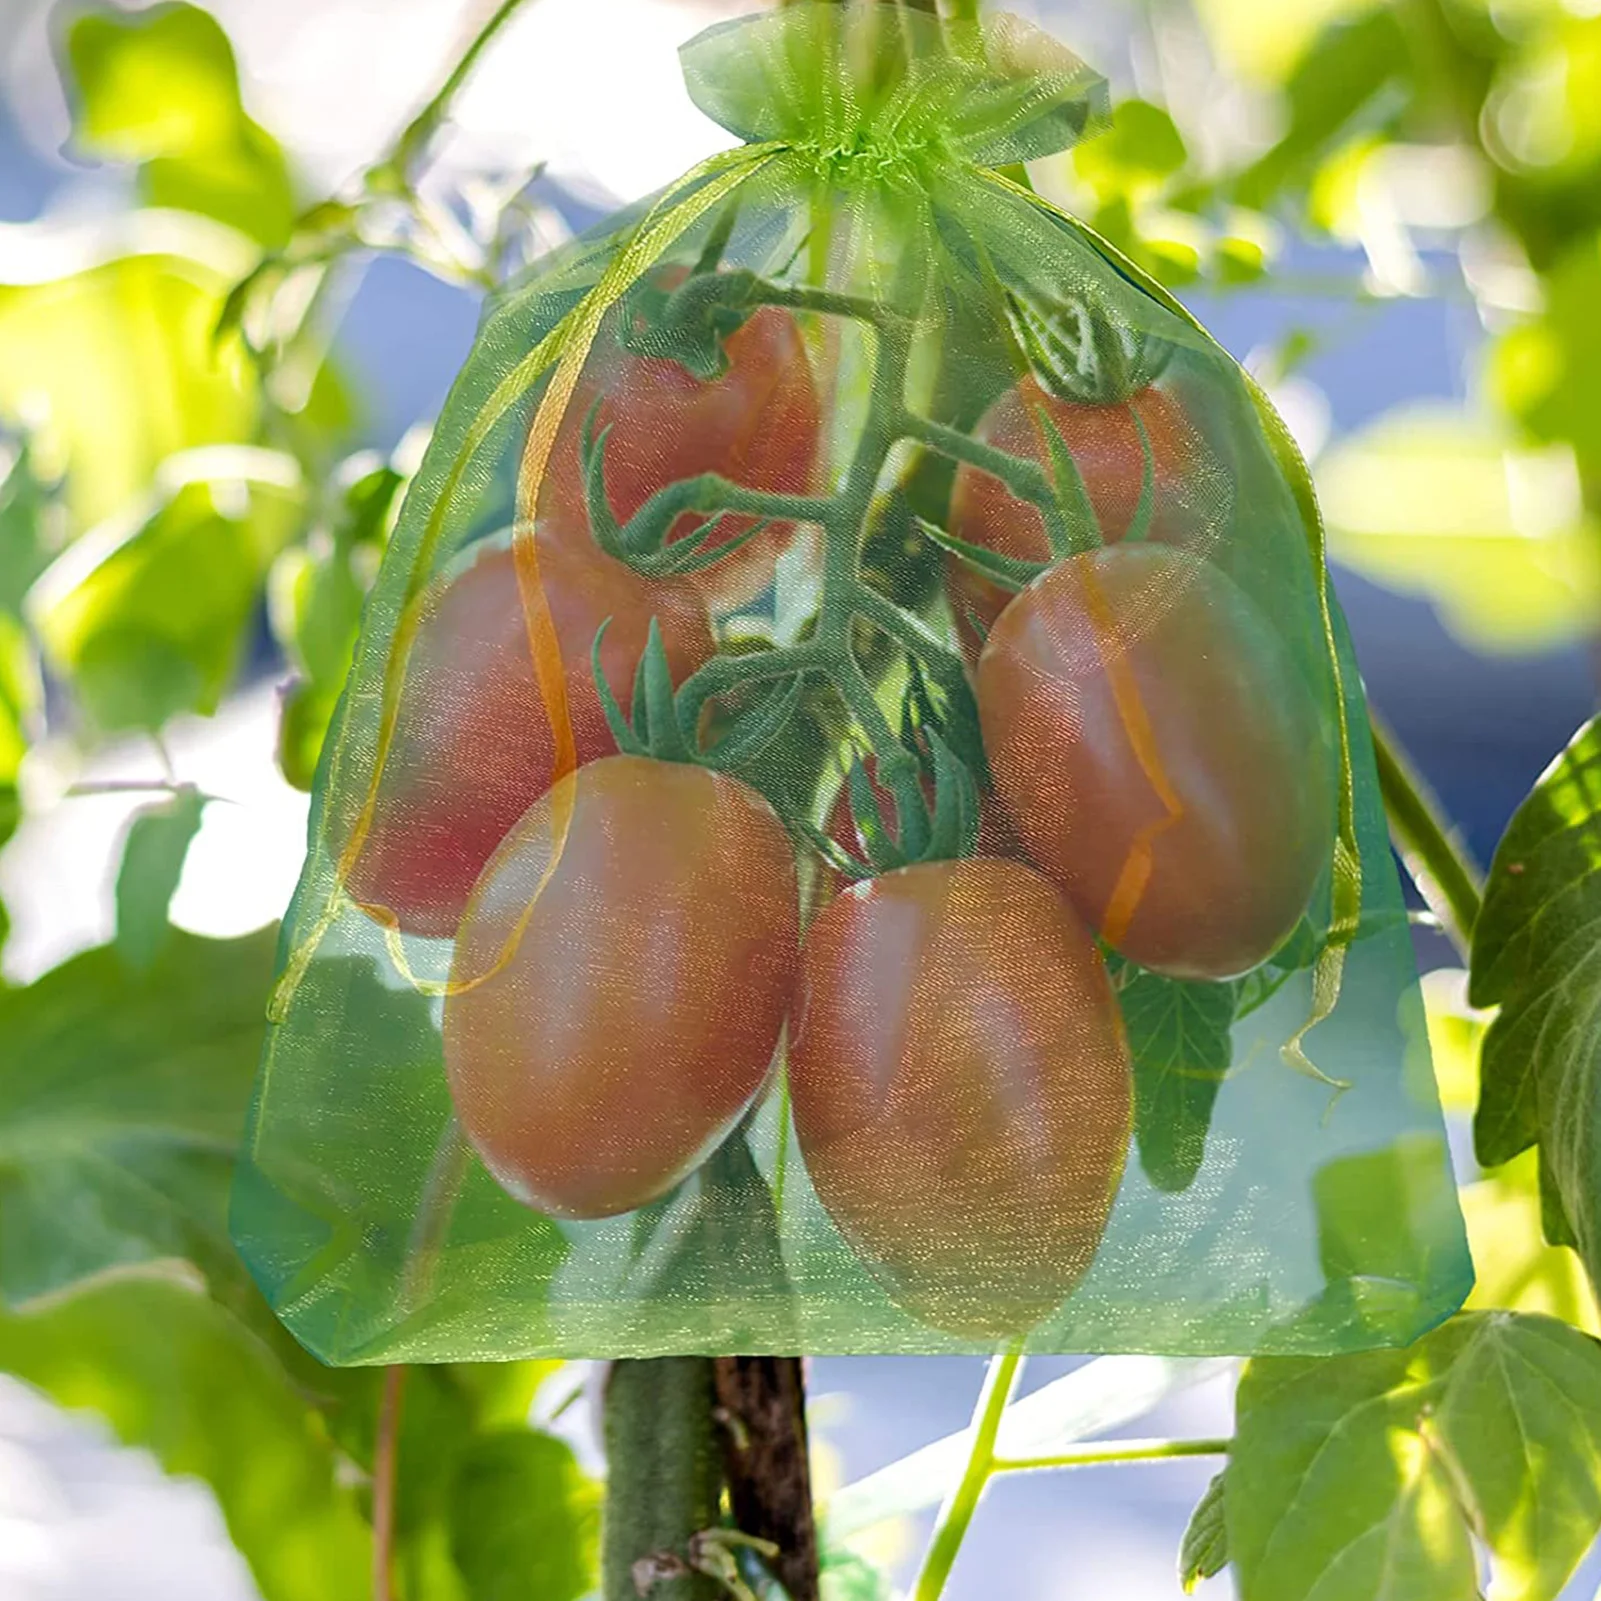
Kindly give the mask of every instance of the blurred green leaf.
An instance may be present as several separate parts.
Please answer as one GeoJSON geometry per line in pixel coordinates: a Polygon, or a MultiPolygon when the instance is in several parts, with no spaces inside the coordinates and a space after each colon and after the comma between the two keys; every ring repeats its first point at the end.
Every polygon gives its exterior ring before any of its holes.
{"type": "Polygon", "coordinates": [[[1591,634],[1601,598],[1601,542],[1584,514],[1571,455],[1560,447],[1537,451],[1517,448],[1486,418],[1430,405],[1398,409],[1333,447],[1319,463],[1318,484],[1334,558],[1392,590],[1424,596],[1436,606],[1446,627],[1472,648],[1501,651],[1537,650],[1591,634]]]}
{"type": "Polygon", "coordinates": [[[33,647],[23,627],[11,617],[0,611],[0,845],[4,844],[14,831],[20,816],[17,782],[21,763],[28,747],[30,728],[42,705],[43,691],[33,647]]]}
{"type": "Polygon", "coordinates": [[[840,1547],[827,1547],[821,1552],[819,1579],[821,1601],[893,1601],[894,1593],[888,1575],[861,1555],[840,1547]]]}
{"type": "Polygon", "coordinates": [[[453,1554],[473,1601],[577,1601],[597,1579],[600,1487],[582,1472],[568,1445],[546,1434],[520,1428],[481,1435],[468,1446],[459,1463],[452,1491],[451,1532],[453,1554]]]}
{"type": "Polygon", "coordinates": [[[12,447],[0,436],[0,611],[20,618],[26,591],[57,553],[61,538],[57,499],[58,486],[43,481],[37,472],[30,441],[25,434],[12,447]]]}
{"type": "Polygon", "coordinates": [[[306,545],[287,549],[274,566],[269,585],[270,612],[274,633],[298,671],[298,679],[285,692],[280,720],[279,763],[287,779],[298,788],[310,790],[324,739],[353,657],[362,611],[406,479],[389,464],[373,466],[373,457],[366,455],[347,460],[340,474],[346,484],[330,525],[315,531],[306,545]]]}
{"type": "Polygon", "coordinates": [[[1476,1283],[1467,1303],[1468,1309],[1537,1312],[1559,1318],[1592,1335],[1601,1335],[1601,1315],[1577,1254],[1567,1246],[1547,1244],[1541,1234],[1541,1206],[1537,1156],[1532,1150],[1462,1189],[1459,1195],[1475,1263],[1476,1283]]]}
{"type": "Polygon", "coordinates": [[[1481,1048],[1492,1015],[1469,1004],[1467,997],[1468,973],[1460,968],[1441,968],[1424,975],[1421,982],[1430,1052],[1441,1103],[1446,1111],[1469,1112],[1476,1106],[1479,1097],[1481,1048]]]}
{"type": "Polygon", "coordinates": [[[110,945],[79,955],[27,987],[0,992],[0,1302],[22,1306],[106,1271],[178,1256],[233,1271],[225,1224],[227,1188],[261,1045],[276,935],[269,928],[240,940],[212,941],[175,930],[148,973],[135,974],[110,945]]]}
{"type": "Polygon", "coordinates": [[[171,929],[167,914],[192,840],[199,829],[207,799],[192,786],[183,785],[165,802],[140,809],[133,817],[126,836],[115,891],[116,919],[115,945],[123,960],[136,971],[147,971],[163,949],[171,929]]]}
{"type": "Polygon", "coordinates": [[[1597,165],[1601,160],[1601,18],[1576,14],[1580,7],[1552,7],[1540,25],[1528,29],[1518,46],[1506,51],[1487,100],[1484,123],[1488,145],[1504,164],[1543,188],[1569,185],[1593,188],[1597,165]]]}
{"type": "Polygon", "coordinates": [[[1498,1166],[1539,1142],[1548,1238],[1576,1245],[1593,1282],[1601,1281],[1601,1120],[1594,1111],[1601,1088],[1601,737],[1601,719],[1583,727],[1515,813],[1494,856],[1473,944],[1470,998],[1476,1006],[1501,1006],[1483,1044],[1482,1091],[1475,1123],[1477,1156],[1486,1167],[1498,1166]]]}
{"type": "Polygon", "coordinates": [[[243,653],[271,561],[297,528],[302,498],[294,462],[266,452],[237,450],[206,465],[209,474],[159,493],[154,508],[125,523],[101,528],[85,538],[36,587],[33,598],[40,633],[53,664],[70,680],[91,719],[103,730],[154,729],[179,711],[213,712],[230,686],[243,653]]]}
{"type": "Polygon", "coordinates": [[[1310,1183],[1318,1221],[1318,1257],[1327,1285],[1284,1328],[1284,1349],[1338,1349],[1349,1342],[1351,1327],[1364,1327],[1369,1344],[1400,1343],[1459,1308],[1472,1286],[1472,1263],[1444,1135],[1414,1131],[1375,1149],[1354,1152],[1326,1161],[1312,1173],[1310,1183]]]}
{"type": "Polygon", "coordinates": [[[1384,1281],[1406,1288],[1437,1281],[1441,1275],[1428,1256],[1441,1240],[1460,1241],[1453,1177],[1444,1139],[1434,1133],[1411,1133],[1375,1150],[1349,1155],[1325,1163],[1311,1178],[1317,1214],[1320,1261],[1327,1278],[1384,1281]]]}
{"type": "Polygon", "coordinates": [[[1248,1365],[1237,1395],[1237,1430],[1225,1479],[1226,1534],[1242,1601],[1461,1601],[1479,1593],[1476,1537],[1488,1546],[1496,1576],[1494,1593],[1528,1601],[1554,1601],[1601,1526],[1601,1346],[1553,1318],[1497,1313],[1461,1315],[1407,1349],[1321,1359],[1263,1359],[1248,1365]]]}
{"type": "Polygon", "coordinates": [[[109,9],[89,12],[71,23],[65,41],[77,141],[86,152],[112,160],[142,163],[141,192],[147,203],[195,211],[219,219],[273,248],[286,243],[293,225],[293,200],[286,161],[279,145],[244,113],[233,50],[221,26],[206,12],[185,3],[154,5],[131,14],[109,9]]]}
{"type": "MultiPolygon", "coordinates": [[[[31,727],[44,698],[34,650],[28,635],[17,620],[0,609],[0,848],[7,843],[21,820],[21,803],[18,784],[21,765],[28,747],[31,727]]],[[[0,951],[8,938],[10,923],[4,905],[0,902],[0,951]]]]}
{"type": "MultiPolygon", "coordinates": [[[[1338,10],[1362,9],[1362,15],[1337,22],[1320,33],[1298,61],[1282,87],[1289,121],[1281,138],[1238,177],[1234,189],[1240,202],[1264,210],[1297,183],[1305,184],[1320,161],[1337,145],[1390,125],[1407,100],[1404,80],[1410,69],[1410,43],[1397,8],[1372,4],[1364,8],[1325,4],[1325,16],[1338,10]]],[[[1253,16],[1262,18],[1262,7],[1252,6],[1253,16]]]]}
{"type": "Polygon", "coordinates": [[[1185,1594],[1192,1593],[1200,1581],[1216,1576],[1228,1563],[1227,1531],[1225,1513],[1225,1473],[1220,1472],[1212,1478],[1192,1514],[1184,1535],[1179,1558],[1180,1580],[1185,1594]]]}
{"type": "Polygon", "coordinates": [[[1601,233],[1572,246],[1543,278],[1544,307],[1537,316],[1512,325],[1491,348],[1490,383],[1499,400],[1538,440],[1571,445],[1586,481],[1592,486],[1601,485],[1601,321],[1594,310],[1601,299],[1601,233]]]}
{"type": "Polygon", "coordinates": [[[153,1277],[133,1277],[106,1282],[38,1312],[0,1315],[0,1366],[35,1385],[67,1408],[91,1408],[109,1421],[123,1442],[148,1448],[169,1472],[196,1475],[213,1487],[233,1537],[269,1600],[364,1593],[371,1542],[348,1489],[338,1483],[338,1457],[299,1394],[267,1352],[226,1312],[185,1283],[153,1277]]]}
{"type": "Polygon", "coordinates": [[[1232,1061],[1231,1030],[1235,1015],[1236,991],[1234,985],[1179,981],[1126,966],[1118,982],[1118,997],[1135,1066],[1135,1131],[1141,1164],[1151,1182],[1161,1189],[1176,1193],[1189,1187],[1204,1161],[1206,1137],[1216,1097],[1232,1061]]]}
{"type": "Polygon", "coordinates": [[[1188,155],[1185,143],[1171,116],[1159,106],[1141,99],[1127,99],[1116,104],[1111,130],[1075,148],[1070,158],[1080,179],[1102,199],[1121,194],[1135,194],[1158,185],[1182,168],[1188,155]]]}
{"type": "Polygon", "coordinates": [[[212,336],[228,283],[248,269],[250,249],[238,235],[204,219],[135,212],[89,228],[42,223],[0,228],[0,418],[28,424],[40,472],[66,475],[66,504],[78,529],[102,522],[148,490],[157,466],[171,454],[195,446],[246,440],[255,429],[259,407],[255,373],[236,338],[218,343],[212,336]]]}
{"type": "Polygon", "coordinates": [[[1374,8],[1380,0],[1281,0],[1267,8],[1252,0],[1196,0],[1195,8],[1214,48],[1237,70],[1250,79],[1276,84],[1293,74],[1322,29],[1374,8]]]}
{"type": "Polygon", "coordinates": [[[271,1354],[223,1309],[188,1284],[147,1275],[109,1280],[35,1312],[0,1315],[0,1368],[24,1379],[70,1410],[91,1410],[104,1418],[125,1444],[147,1448],[169,1473],[196,1476],[213,1489],[231,1537],[249,1564],[265,1601],[323,1601],[370,1596],[371,1537],[337,1453],[315,1413],[271,1354]]]}

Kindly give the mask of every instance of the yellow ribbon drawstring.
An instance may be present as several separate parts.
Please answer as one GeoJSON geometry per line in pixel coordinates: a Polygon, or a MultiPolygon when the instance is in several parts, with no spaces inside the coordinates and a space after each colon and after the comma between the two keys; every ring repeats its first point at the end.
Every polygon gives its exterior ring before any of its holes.
{"type": "Polygon", "coordinates": [[[1311,1008],[1304,1022],[1281,1048],[1280,1055],[1289,1066],[1343,1093],[1351,1085],[1326,1074],[1305,1054],[1305,1037],[1332,1014],[1341,992],[1346,954],[1360,926],[1364,872],[1356,829],[1354,764],[1344,671],[1340,659],[1326,556],[1326,535],[1307,466],[1295,442],[1262,390],[1174,296],[1081,220],[997,171],[976,168],[977,175],[994,187],[1064,223],[1138,287],[1197,333],[1212,349],[1240,373],[1267,432],[1272,449],[1289,482],[1307,534],[1313,565],[1325,651],[1333,681],[1339,758],[1339,795],[1336,837],[1333,850],[1331,916],[1327,939],[1313,969],[1311,1008]]]}
{"type": "MultiPolygon", "coordinates": [[[[554,870],[571,815],[571,786],[562,782],[574,770],[575,754],[559,646],[539,574],[533,515],[558,428],[604,317],[695,222],[787,146],[774,142],[720,153],[695,167],[662,195],[584,298],[498,383],[475,418],[446,475],[419,542],[397,624],[385,658],[378,741],[363,806],[335,867],[335,882],[310,931],[292,948],[269,1004],[269,1019],[280,1023],[320,943],[341,913],[345,884],[370,834],[383,772],[394,740],[407,661],[426,600],[427,587],[454,493],[491,433],[546,371],[556,370],[536,412],[519,470],[513,551],[532,660],[555,741],[557,790],[566,791],[566,815],[559,818],[556,846],[540,887],[554,870]]],[[[490,977],[512,958],[532,910],[525,912],[490,972],[468,980],[428,981],[412,972],[393,911],[384,906],[364,907],[382,927],[395,968],[420,994],[452,994],[490,977]]],[[[342,723],[329,766],[328,789],[334,790],[351,753],[349,728],[342,723]]]]}

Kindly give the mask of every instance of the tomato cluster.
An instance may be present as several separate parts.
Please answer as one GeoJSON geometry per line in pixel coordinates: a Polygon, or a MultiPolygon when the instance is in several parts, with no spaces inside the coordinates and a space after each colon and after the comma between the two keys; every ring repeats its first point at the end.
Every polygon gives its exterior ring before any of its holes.
{"type": "Polygon", "coordinates": [[[556,437],[529,552],[484,544],[423,597],[376,794],[345,885],[353,900],[406,934],[455,940],[443,1025],[446,1071],[461,1126],[505,1189],[551,1215],[577,1219],[624,1214],[668,1194],[724,1140],[761,1093],[785,1036],[794,1129],[817,1198],[894,1300],[928,1323],[983,1339],[1010,1337],[1045,1318],[1082,1279],[1105,1231],[1130,1144],[1132,1062],[1103,951],[1178,978],[1230,978],[1263,963],[1298,925],[1323,869],[1332,822],[1319,707],[1270,620],[1203,550],[1219,516],[1205,443],[1177,397],[1150,384],[1110,404],[1062,398],[1031,376],[999,396],[974,430],[950,496],[947,586],[965,655],[935,642],[977,712],[965,747],[928,696],[917,657],[931,625],[848,583],[910,663],[907,720],[893,737],[845,627],[818,619],[802,643],[746,659],[719,644],[720,619],[764,590],[801,521],[841,538],[819,500],[822,413],[799,321],[750,274],[716,274],[722,306],[675,270],[654,291],[681,323],[608,344],[586,371],[556,437]],[[801,811],[789,786],[734,777],[703,739],[719,696],[773,744],[819,679],[865,760],[837,801],[820,767],[801,811]],[[561,773],[516,569],[532,554],[558,650],[577,771],[561,773]],[[1000,464],[1059,475],[1064,454],[1077,478],[1081,541],[1062,555],[1050,505],[1018,499],[1000,464]],[[822,908],[804,931],[797,840],[820,852],[822,908]],[[734,664],[707,699],[685,687],[734,664]]]}

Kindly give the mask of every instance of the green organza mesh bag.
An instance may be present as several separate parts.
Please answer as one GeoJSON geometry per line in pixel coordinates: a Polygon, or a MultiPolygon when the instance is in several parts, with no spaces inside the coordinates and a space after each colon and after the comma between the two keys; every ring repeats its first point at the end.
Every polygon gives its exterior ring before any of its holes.
{"type": "Polygon", "coordinates": [[[744,143],[535,269],[493,302],[398,521],[319,777],[308,861],[290,914],[233,1230],[278,1313],[330,1362],[709,1352],[1323,1351],[1407,1341],[1458,1306],[1471,1279],[1357,674],[1328,580],[1307,474],[1272,409],[1180,307],[1093,234],[997,170],[1091,137],[1105,120],[1104,86],[1055,43],[1013,18],[956,26],[898,8],[813,4],[714,28],[683,51],[690,94],[744,143]]]}

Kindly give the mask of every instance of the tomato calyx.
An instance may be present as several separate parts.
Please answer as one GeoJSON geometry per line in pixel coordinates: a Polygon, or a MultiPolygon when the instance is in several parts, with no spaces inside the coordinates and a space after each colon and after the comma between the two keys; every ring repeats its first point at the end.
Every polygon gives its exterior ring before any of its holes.
{"type": "Polygon", "coordinates": [[[731,365],[726,343],[769,298],[763,294],[763,281],[747,269],[728,271],[697,271],[676,283],[647,282],[637,287],[628,297],[617,342],[633,356],[675,361],[694,378],[711,383],[727,375],[731,365]]]}
{"type": "Polygon", "coordinates": [[[958,859],[973,855],[979,836],[979,794],[970,770],[932,729],[926,735],[930,752],[928,770],[904,763],[880,770],[895,815],[893,827],[860,755],[854,753],[846,781],[851,818],[864,853],[859,857],[819,830],[809,830],[815,845],[830,865],[855,882],[919,864],[958,859]]]}
{"type": "Polygon", "coordinates": [[[1009,326],[1035,377],[1045,388],[1067,402],[1091,405],[1125,404],[1160,377],[1173,356],[1175,346],[1104,313],[1077,296],[1047,296],[1015,286],[1006,290],[1005,307],[1009,326]]]}
{"type": "Polygon", "coordinates": [[[590,655],[602,711],[620,753],[726,771],[752,764],[784,730],[800,703],[804,683],[798,674],[775,680],[764,694],[759,694],[712,746],[700,748],[698,732],[682,715],[660,629],[653,618],[634,681],[630,712],[625,715],[600,670],[602,647],[610,618],[597,631],[590,655]]]}

